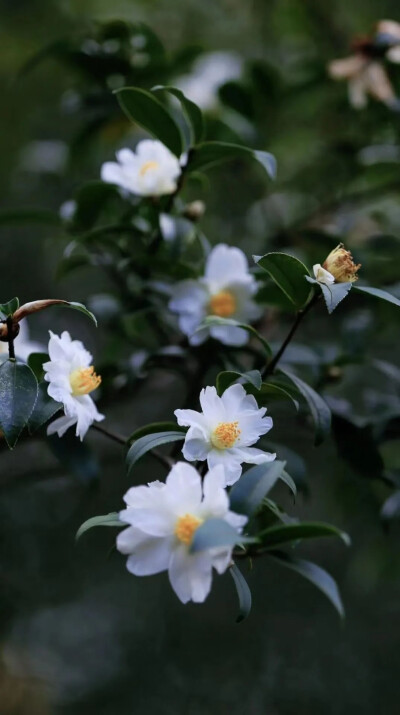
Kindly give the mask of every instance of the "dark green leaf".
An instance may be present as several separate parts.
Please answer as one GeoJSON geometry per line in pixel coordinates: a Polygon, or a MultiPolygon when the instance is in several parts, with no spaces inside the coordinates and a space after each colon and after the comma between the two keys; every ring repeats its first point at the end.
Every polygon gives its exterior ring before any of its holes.
{"type": "Polygon", "coordinates": [[[8,210],[0,211],[0,225],[13,226],[20,226],[36,224],[40,224],[59,225],[61,222],[59,215],[55,212],[44,209],[20,209],[18,210],[8,210]]]}
{"type": "Polygon", "coordinates": [[[85,184],[79,189],[74,198],[76,205],[72,220],[73,227],[78,230],[88,230],[93,227],[102,211],[109,200],[118,196],[118,191],[114,185],[97,180],[89,182],[85,184]]]}
{"type": "Polygon", "coordinates": [[[305,382],[295,375],[287,370],[280,369],[280,372],[287,376],[298,389],[305,399],[309,407],[315,426],[315,444],[319,445],[329,433],[331,428],[331,412],[327,404],[319,394],[305,382]]]}
{"type": "Polygon", "coordinates": [[[92,528],[97,526],[120,527],[127,526],[126,522],[122,522],[119,518],[118,512],[113,512],[106,515],[99,516],[93,517],[85,521],[79,528],[77,532],[75,537],[76,541],[86,532],[92,528]]]}
{"type": "Polygon", "coordinates": [[[132,433],[128,439],[129,444],[130,443],[144,436],[156,433],[169,432],[176,432],[181,430],[184,436],[186,432],[186,428],[181,428],[174,422],[163,421],[165,422],[155,422],[144,426],[139,428],[132,433]]]}
{"type": "Polygon", "coordinates": [[[196,529],[190,548],[190,552],[194,553],[208,549],[218,547],[228,547],[243,543],[254,543],[258,539],[243,536],[232,526],[228,522],[221,518],[209,518],[196,529]]]}
{"type": "Polygon", "coordinates": [[[193,143],[197,143],[201,141],[203,137],[204,131],[203,117],[200,108],[186,96],[184,94],[181,90],[171,86],[164,86],[160,85],[152,88],[152,92],[161,91],[163,90],[175,96],[179,101],[191,127],[191,130],[193,143]]]}
{"type": "Polygon", "coordinates": [[[144,454],[161,445],[185,439],[185,434],[177,429],[174,431],[167,431],[148,434],[136,440],[130,448],[128,452],[126,460],[128,475],[130,474],[133,466],[144,454]]]}
{"type": "Polygon", "coordinates": [[[31,369],[35,375],[38,382],[41,382],[44,376],[43,363],[49,361],[49,355],[46,353],[31,353],[28,358],[28,364],[31,369]]]}
{"type": "Polygon", "coordinates": [[[0,365],[0,428],[4,434],[5,438],[10,449],[14,447],[22,430],[27,423],[32,413],[37,398],[38,390],[38,384],[35,376],[31,369],[27,365],[18,363],[14,360],[7,360],[0,365]]]}
{"type": "Polygon", "coordinates": [[[4,319],[8,317],[13,315],[19,307],[19,300],[17,297],[12,299],[6,303],[0,304],[0,317],[4,319]]]}
{"type": "Polygon", "coordinates": [[[116,95],[121,107],[127,116],[135,123],[141,126],[165,145],[179,158],[182,152],[183,148],[181,132],[171,115],[161,103],[148,91],[134,87],[126,87],[115,91],[116,95]]]}
{"type": "Polygon", "coordinates": [[[250,589],[243,575],[236,565],[235,563],[230,567],[229,571],[233,579],[237,592],[239,603],[239,613],[235,622],[239,623],[246,619],[251,611],[252,599],[250,589]]]}
{"type": "Polygon", "coordinates": [[[228,371],[224,371],[218,374],[216,380],[216,386],[218,394],[221,395],[232,383],[237,382],[243,384],[250,383],[256,390],[260,390],[262,382],[262,378],[260,372],[257,370],[252,370],[245,372],[230,370],[228,371]]]}
{"type": "Polygon", "coordinates": [[[86,306],[80,303],[76,302],[67,302],[65,303],[60,303],[59,306],[62,307],[70,308],[81,312],[87,316],[93,321],[97,328],[97,320],[93,313],[86,308],[86,306]]]}
{"type": "Polygon", "coordinates": [[[354,285],[354,289],[372,296],[386,301],[395,305],[399,307],[400,305],[400,300],[388,292],[378,288],[364,286],[354,285]]]}
{"type": "Polygon", "coordinates": [[[333,312],[342,300],[346,297],[353,285],[353,282],[335,283],[328,285],[307,277],[306,277],[309,283],[315,284],[321,288],[322,292],[329,315],[333,312]]]}
{"type": "Polygon", "coordinates": [[[206,327],[211,327],[214,325],[224,325],[236,327],[239,327],[248,332],[259,340],[268,356],[271,356],[272,352],[270,347],[266,340],[261,336],[255,328],[251,326],[244,323],[239,322],[233,319],[218,317],[220,316],[207,316],[199,327],[196,332],[201,330],[206,327]]]}
{"type": "Polygon", "coordinates": [[[290,255],[282,253],[269,253],[261,257],[253,256],[254,260],[266,271],[294,306],[298,310],[304,307],[310,296],[311,290],[305,278],[309,273],[308,269],[302,262],[290,255]]]}
{"type": "Polygon", "coordinates": [[[286,553],[277,551],[269,554],[278,562],[302,576],[308,580],[315,586],[329,599],[341,618],[344,618],[344,609],[337,585],[333,578],[323,569],[315,564],[306,560],[298,559],[286,553]]]}
{"type": "Polygon", "coordinates": [[[47,390],[48,384],[41,382],[38,387],[38,396],[34,408],[27,425],[30,434],[32,434],[42,426],[49,421],[54,414],[61,409],[62,405],[49,396],[47,390]]]}
{"type": "Polygon", "coordinates": [[[231,511],[249,516],[253,515],[269,492],[281,476],[286,463],[276,460],[272,462],[259,464],[247,470],[233,486],[229,495],[231,511]]]}
{"type": "Polygon", "coordinates": [[[214,141],[205,142],[195,147],[188,166],[188,171],[199,171],[232,159],[243,158],[253,158],[261,164],[269,176],[274,179],[276,175],[276,161],[274,156],[267,152],[254,150],[244,146],[229,143],[214,141]]]}
{"type": "Polygon", "coordinates": [[[287,388],[286,386],[282,386],[271,382],[264,382],[261,387],[259,397],[257,394],[257,399],[260,404],[268,404],[272,400],[279,401],[286,400],[290,400],[294,406],[297,411],[299,410],[299,403],[287,388]]]}
{"type": "Polygon", "coordinates": [[[263,547],[274,547],[285,543],[302,539],[309,539],[330,536],[335,536],[341,538],[348,547],[351,543],[348,535],[344,532],[329,524],[314,522],[303,522],[294,524],[273,526],[261,532],[257,535],[262,542],[263,547]]]}

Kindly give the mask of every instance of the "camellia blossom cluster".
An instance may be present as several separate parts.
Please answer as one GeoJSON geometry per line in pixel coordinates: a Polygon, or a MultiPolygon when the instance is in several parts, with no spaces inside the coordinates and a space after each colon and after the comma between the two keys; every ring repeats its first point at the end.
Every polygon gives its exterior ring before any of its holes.
{"type": "Polygon", "coordinates": [[[182,281],[175,285],[169,305],[170,310],[178,314],[179,326],[183,333],[189,337],[190,344],[195,345],[201,344],[210,336],[227,345],[244,345],[249,339],[248,332],[238,326],[222,325],[213,325],[198,329],[207,316],[233,319],[245,323],[252,323],[262,315],[262,309],[254,302],[254,296],[257,291],[257,283],[254,277],[249,271],[248,263],[245,255],[240,249],[223,244],[219,244],[212,249],[207,259],[204,275],[197,280],[191,279],[182,281]]]}
{"type": "Polygon", "coordinates": [[[101,172],[101,177],[104,182],[114,184],[132,194],[139,196],[160,196],[174,193],[177,188],[177,181],[181,173],[181,166],[176,156],[165,146],[160,141],[152,140],[143,140],[137,145],[135,153],[126,147],[117,152],[117,162],[107,162],[102,165],[101,172]]]}
{"type": "Polygon", "coordinates": [[[124,498],[128,507],[119,514],[121,520],[130,525],[117,536],[117,549],[127,556],[127,567],[130,572],[138,576],[152,575],[167,570],[172,588],[183,603],[190,601],[203,602],[210,592],[213,568],[221,575],[231,563],[232,547],[214,547],[191,554],[191,544],[196,530],[210,518],[223,519],[240,533],[247,520],[246,516],[236,514],[229,509],[229,501],[225,488],[225,475],[223,466],[216,466],[206,474],[203,483],[200,475],[192,466],[182,462],[174,465],[164,483],[158,481],[129,489],[124,498]]]}
{"type": "Polygon", "coordinates": [[[207,387],[200,392],[201,413],[190,409],[179,409],[174,411],[179,425],[189,427],[183,449],[183,456],[189,461],[206,460],[210,469],[217,465],[223,465],[225,472],[225,485],[231,485],[238,480],[242,472],[242,463],[258,464],[275,460],[276,455],[253,447],[258,440],[272,428],[272,417],[265,417],[266,408],[259,408],[253,395],[248,395],[241,384],[231,385],[219,398],[215,387],[207,387]]]}
{"type": "Polygon", "coordinates": [[[76,434],[82,441],[93,422],[103,420],[105,416],[99,413],[93,400],[90,395],[100,384],[101,378],[96,374],[92,365],[92,355],[86,350],[81,341],[72,339],[68,332],[64,331],[60,337],[50,331],[50,338],[48,348],[50,360],[42,365],[46,373],[44,378],[48,383],[48,393],[56,402],[60,402],[63,406],[65,414],[51,423],[46,431],[49,435],[57,433],[60,438],[71,427],[76,425],[76,434]]]}

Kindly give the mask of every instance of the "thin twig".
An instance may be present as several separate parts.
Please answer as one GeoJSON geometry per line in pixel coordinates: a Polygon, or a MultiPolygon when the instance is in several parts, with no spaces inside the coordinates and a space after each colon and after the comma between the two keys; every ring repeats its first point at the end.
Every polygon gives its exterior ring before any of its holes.
{"type": "Polygon", "coordinates": [[[105,436],[114,441],[125,446],[128,444],[128,439],[120,435],[109,430],[102,425],[97,423],[93,423],[91,428],[101,433],[105,436]]]}

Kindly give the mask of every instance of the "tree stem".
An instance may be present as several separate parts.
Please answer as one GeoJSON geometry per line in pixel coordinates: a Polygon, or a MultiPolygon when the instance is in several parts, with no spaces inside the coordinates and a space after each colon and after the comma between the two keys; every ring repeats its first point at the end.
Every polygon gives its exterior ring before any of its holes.
{"type": "MultiPolygon", "coordinates": [[[[92,428],[112,440],[124,446],[128,446],[128,439],[120,435],[109,430],[102,425],[97,423],[93,423],[92,428]]],[[[160,453],[158,450],[154,449],[149,452],[154,458],[158,460],[161,464],[169,469],[171,469],[175,462],[173,459],[160,453]]]]}
{"type": "Polygon", "coordinates": [[[280,360],[302,321],[309,311],[315,304],[318,300],[320,296],[316,292],[309,302],[303,310],[298,311],[296,318],[289,332],[275,356],[270,361],[265,367],[261,374],[263,378],[273,373],[277,365],[280,360]]]}
{"type": "Polygon", "coordinates": [[[14,326],[13,323],[13,319],[10,315],[10,317],[8,317],[6,322],[7,324],[8,349],[9,353],[9,358],[15,360],[15,354],[14,343],[13,330],[14,326]]]}

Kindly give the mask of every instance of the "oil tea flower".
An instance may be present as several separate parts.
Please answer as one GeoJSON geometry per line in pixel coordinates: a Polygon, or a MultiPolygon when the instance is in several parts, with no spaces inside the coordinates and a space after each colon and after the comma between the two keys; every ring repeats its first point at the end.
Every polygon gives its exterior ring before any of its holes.
{"type": "Polygon", "coordinates": [[[174,193],[177,188],[177,181],[181,173],[181,166],[176,156],[170,152],[168,148],[158,141],[154,140],[142,140],[137,146],[135,152],[127,148],[122,149],[116,153],[117,162],[105,162],[101,169],[101,177],[104,182],[115,184],[130,193],[140,196],[160,196],[174,193]]]}
{"type": "Polygon", "coordinates": [[[313,267],[314,276],[317,281],[322,284],[329,285],[333,284],[336,281],[333,275],[319,264],[315,264],[313,267]]]}
{"type": "Polygon", "coordinates": [[[247,520],[246,516],[239,515],[229,510],[229,500],[224,486],[225,478],[223,466],[216,466],[207,473],[202,484],[201,475],[190,465],[180,461],[171,470],[165,483],[156,481],[144,486],[130,488],[124,498],[127,508],[119,513],[120,519],[130,525],[117,536],[117,549],[127,556],[127,569],[133,574],[139,576],[151,575],[167,570],[172,588],[183,603],[190,601],[204,602],[211,589],[213,567],[220,574],[226,571],[231,561],[232,547],[215,547],[191,554],[190,547],[196,530],[209,518],[222,518],[240,533],[247,520]]]}
{"type": "Polygon", "coordinates": [[[201,412],[188,409],[179,409],[174,412],[179,425],[189,427],[182,451],[187,461],[206,460],[210,469],[217,465],[223,465],[225,470],[226,485],[231,485],[238,480],[242,472],[242,463],[258,464],[273,461],[277,455],[252,447],[260,438],[273,427],[272,417],[265,417],[266,407],[259,408],[253,395],[247,395],[242,385],[236,384],[231,386],[219,397],[215,387],[207,387],[200,392],[201,412]]]}
{"type": "Polygon", "coordinates": [[[103,420],[104,416],[99,413],[90,394],[99,386],[101,379],[95,372],[92,364],[92,355],[86,350],[81,341],[72,339],[68,332],[64,331],[59,337],[50,331],[50,338],[48,348],[50,361],[43,364],[45,372],[44,378],[48,383],[48,394],[56,401],[62,403],[65,414],[51,423],[46,431],[49,435],[57,433],[60,438],[71,427],[76,425],[76,434],[82,441],[93,422],[103,420]]]}
{"type": "Polygon", "coordinates": [[[189,337],[189,341],[193,346],[203,342],[210,336],[227,345],[243,346],[249,339],[249,334],[243,329],[236,326],[224,325],[214,325],[198,330],[205,317],[214,316],[233,319],[240,322],[247,323],[257,320],[263,312],[253,299],[257,290],[257,284],[254,276],[250,273],[246,256],[240,249],[222,244],[217,244],[210,253],[207,260],[204,275],[197,280],[190,279],[180,282],[174,287],[172,297],[169,303],[170,310],[178,314],[180,330],[189,337]]]}
{"type": "Polygon", "coordinates": [[[330,274],[337,283],[350,282],[355,282],[358,278],[357,273],[362,264],[355,264],[351,252],[345,249],[344,245],[341,243],[334,249],[330,253],[322,265],[322,268],[330,274]]]}

